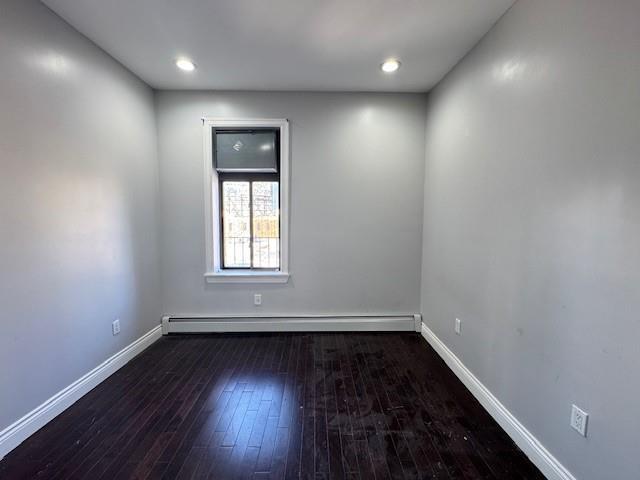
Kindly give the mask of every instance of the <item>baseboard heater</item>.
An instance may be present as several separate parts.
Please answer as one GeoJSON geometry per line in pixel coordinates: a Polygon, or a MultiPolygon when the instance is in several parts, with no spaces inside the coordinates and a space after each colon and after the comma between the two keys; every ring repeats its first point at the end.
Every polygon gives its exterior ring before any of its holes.
{"type": "Polygon", "coordinates": [[[212,333],[235,332],[337,332],[360,331],[409,331],[420,332],[422,324],[421,314],[393,315],[373,315],[369,314],[357,315],[353,314],[345,315],[326,315],[312,314],[306,315],[220,316],[216,315],[205,316],[193,315],[167,315],[162,318],[162,331],[163,335],[174,333],[212,333]]]}

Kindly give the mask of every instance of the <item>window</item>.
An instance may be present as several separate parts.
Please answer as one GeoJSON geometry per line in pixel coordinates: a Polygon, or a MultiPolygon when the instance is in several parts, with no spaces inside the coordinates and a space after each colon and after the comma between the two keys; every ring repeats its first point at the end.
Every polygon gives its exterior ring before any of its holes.
{"type": "Polygon", "coordinates": [[[284,120],[240,120],[204,119],[205,131],[205,158],[207,197],[205,204],[207,233],[207,268],[205,276],[209,282],[286,282],[288,278],[287,238],[288,200],[288,123],[284,120]]]}

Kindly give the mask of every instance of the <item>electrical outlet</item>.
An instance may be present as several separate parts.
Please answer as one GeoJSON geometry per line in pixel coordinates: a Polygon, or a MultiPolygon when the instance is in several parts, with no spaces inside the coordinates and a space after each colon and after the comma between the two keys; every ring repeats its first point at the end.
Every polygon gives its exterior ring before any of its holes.
{"type": "Polygon", "coordinates": [[[117,319],[112,322],[112,335],[118,335],[120,332],[120,321],[121,320],[117,319]]]}
{"type": "Polygon", "coordinates": [[[455,319],[454,330],[457,335],[461,335],[461,320],[457,318],[455,319]]]}
{"type": "Polygon", "coordinates": [[[262,298],[261,294],[254,294],[254,305],[256,306],[260,306],[262,303],[262,298]]]}
{"type": "Polygon", "coordinates": [[[572,428],[582,435],[586,437],[587,433],[588,413],[587,413],[575,405],[572,405],[570,424],[572,428]]]}

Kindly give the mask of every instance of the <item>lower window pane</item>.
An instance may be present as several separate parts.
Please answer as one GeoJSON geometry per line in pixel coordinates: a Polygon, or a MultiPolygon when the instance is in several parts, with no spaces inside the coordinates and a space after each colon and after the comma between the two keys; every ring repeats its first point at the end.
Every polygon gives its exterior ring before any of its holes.
{"type": "Polygon", "coordinates": [[[222,185],[223,233],[223,250],[224,254],[223,263],[225,268],[251,268],[250,227],[250,186],[249,182],[224,181],[222,185]]]}
{"type": "Polygon", "coordinates": [[[279,182],[255,181],[252,184],[253,216],[253,268],[259,268],[278,269],[280,256],[280,228],[279,205],[279,182]]]}

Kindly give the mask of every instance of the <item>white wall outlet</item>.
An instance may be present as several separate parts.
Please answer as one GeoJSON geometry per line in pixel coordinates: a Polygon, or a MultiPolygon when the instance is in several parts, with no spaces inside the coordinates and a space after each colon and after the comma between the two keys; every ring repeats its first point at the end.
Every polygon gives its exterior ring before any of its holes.
{"type": "Polygon", "coordinates": [[[587,433],[588,413],[587,413],[575,405],[572,405],[570,423],[571,427],[581,434],[581,435],[586,437],[587,433]]]}
{"type": "Polygon", "coordinates": [[[259,306],[262,304],[262,295],[260,294],[254,294],[254,305],[259,306]]]}
{"type": "Polygon", "coordinates": [[[457,335],[461,335],[461,320],[457,318],[455,319],[454,330],[457,335]]]}
{"type": "Polygon", "coordinates": [[[112,333],[114,336],[119,334],[120,332],[120,321],[121,320],[117,319],[112,322],[112,333]]]}

